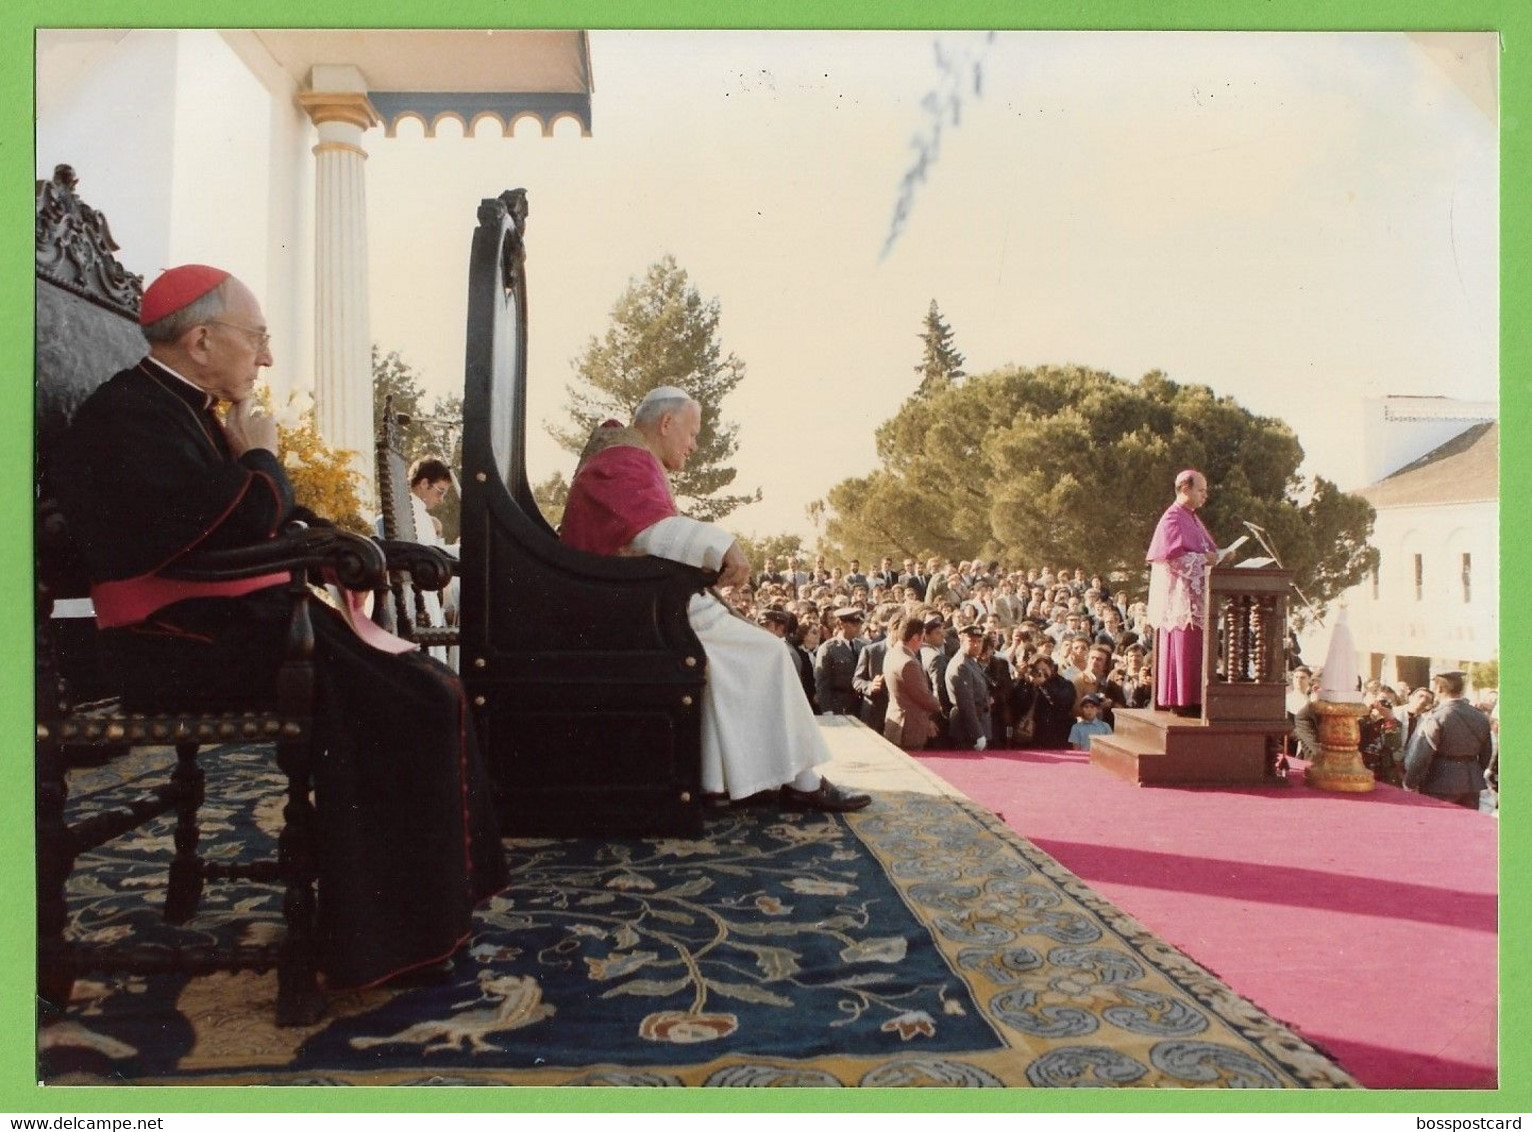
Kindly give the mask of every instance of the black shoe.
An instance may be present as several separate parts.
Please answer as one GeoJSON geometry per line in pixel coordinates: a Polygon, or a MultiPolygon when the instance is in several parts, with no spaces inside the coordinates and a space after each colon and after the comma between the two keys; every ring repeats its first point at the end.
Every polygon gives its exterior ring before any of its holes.
{"type": "Polygon", "coordinates": [[[782,799],[782,794],[779,789],[771,788],[745,797],[732,800],[731,807],[735,809],[761,807],[774,807],[780,804],[782,799]]]}
{"type": "Polygon", "coordinates": [[[839,813],[858,811],[869,805],[871,800],[870,795],[850,792],[833,784],[827,779],[822,778],[819,787],[812,791],[802,791],[785,784],[781,789],[781,803],[786,809],[839,813]]]}

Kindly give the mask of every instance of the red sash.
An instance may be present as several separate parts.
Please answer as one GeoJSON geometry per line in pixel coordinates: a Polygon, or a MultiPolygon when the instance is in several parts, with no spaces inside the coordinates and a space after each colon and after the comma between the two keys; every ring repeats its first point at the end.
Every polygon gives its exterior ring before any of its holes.
{"type": "Polygon", "coordinates": [[[125,580],[92,584],[91,593],[97,623],[100,628],[117,628],[142,622],[156,611],[177,601],[203,597],[238,597],[269,587],[285,584],[289,579],[288,573],[277,572],[234,581],[206,582],[168,578],[153,574],[125,580]]]}

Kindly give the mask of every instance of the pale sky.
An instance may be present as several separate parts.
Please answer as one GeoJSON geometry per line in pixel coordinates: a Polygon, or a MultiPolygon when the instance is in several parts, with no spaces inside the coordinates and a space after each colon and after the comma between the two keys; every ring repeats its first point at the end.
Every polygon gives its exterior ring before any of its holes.
{"type": "Polygon", "coordinates": [[[746,362],[747,377],[723,407],[741,426],[736,490],[763,488],[765,499],[726,521],[742,534],[814,533],[803,509],[841,479],[874,469],[873,431],[916,386],[922,319],[935,297],[973,374],[1001,366],[1080,363],[1132,380],[1155,368],[1290,422],[1309,456],[1305,470],[1358,487],[1361,398],[1393,393],[1495,399],[1498,387],[1497,132],[1492,95],[1494,37],[1452,41],[1472,50],[1455,70],[1404,34],[1205,33],[908,33],[592,32],[593,137],[568,124],[547,140],[529,123],[508,140],[490,123],[468,140],[450,123],[428,140],[417,123],[367,138],[373,340],[415,365],[432,393],[461,390],[468,248],[479,200],[517,186],[529,190],[529,471],[535,481],[574,462],[539,427],[562,417],[571,360],[608,325],[608,311],[628,281],[668,252],[722,309],[721,344],[746,362]],[[982,64],[982,94],[965,87],[959,124],[944,121],[939,153],[888,256],[879,259],[917,134],[930,132],[923,96],[953,89],[936,63],[937,42],[947,57],[982,64]]]}

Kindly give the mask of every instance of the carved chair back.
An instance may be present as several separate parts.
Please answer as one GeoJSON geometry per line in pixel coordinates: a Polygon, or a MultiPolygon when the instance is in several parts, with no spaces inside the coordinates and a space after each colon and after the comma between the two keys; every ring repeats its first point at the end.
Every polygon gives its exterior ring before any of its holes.
{"type": "Polygon", "coordinates": [[[422,547],[422,534],[416,527],[408,467],[403,453],[399,430],[411,420],[408,415],[393,410],[393,396],[386,397],[375,450],[381,529],[390,564],[388,595],[378,594],[384,626],[423,648],[456,646],[459,640],[458,628],[437,623],[441,605],[428,602],[426,593],[447,587],[457,564],[443,551],[425,560],[429,547],[422,547]],[[437,579],[436,569],[447,571],[437,579]]]}
{"type": "Polygon", "coordinates": [[[501,819],[507,834],[697,834],[700,830],[700,714],[707,660],[685,614],[689,598],[711,582],[712,575],[659,558],[595,556],[562,545],[534,499],[526,470],[527,306],[524,240],[527,205],[524,189],[482,201],[470,254],[466,369],[462,546],[462,668],[486,761],[501,784],[501,819]]]}

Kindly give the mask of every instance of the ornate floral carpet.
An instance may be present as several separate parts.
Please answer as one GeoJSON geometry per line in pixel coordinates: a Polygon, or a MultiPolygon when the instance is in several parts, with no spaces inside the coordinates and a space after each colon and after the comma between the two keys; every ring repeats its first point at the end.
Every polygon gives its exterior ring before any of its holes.
{"type": "MultiPolygon", "coordinates": [[[[483,906],[451,984],[336,995],[319,1025],[281,1030],[272,1023],[275,977],[269,974],[81,978],[68,1017],[39,1031],[39,1077],[48,1083],[346,1085],[917,1086],[1355,1087],[1337,1065],[1112,906],[985,811],[952,797],[885,791],[866,812],[843,817],[749,809],[722,812],[699,840],[508,840],[513,886],[483,906]]],[[[159,922],[172,828],[167,817],[83,859],[70,884],[71,934],[173,943],[281,932],[279,893],[259,885],[212,885],[192,923],[176,930],[159,922]]],[[[279,817],[281,786],[266,749],[233,747],[211,752],[202,844],[213,855],[234,856],[256,831],[269,838],[279,817]]],[[[87,811],[123,773],[87,775],[74,786],[73,806],[87,811]]]]}

